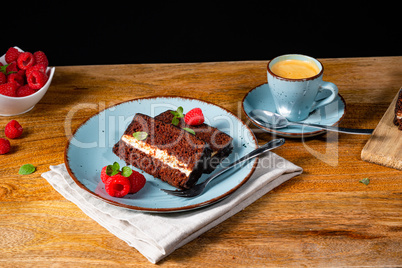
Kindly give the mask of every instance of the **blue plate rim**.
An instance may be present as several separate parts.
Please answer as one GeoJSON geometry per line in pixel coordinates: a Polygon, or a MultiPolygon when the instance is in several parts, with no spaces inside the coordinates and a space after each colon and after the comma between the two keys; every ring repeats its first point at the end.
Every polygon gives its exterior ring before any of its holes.
{"type": "MultiPolygon", "coordinates": [[[[310,137],[322,134],[328,132],[325,130],[319,130],[310,132],[302,133],[298,133],[284,132],[277,130],[268,128],[260,124],[252,119],[245,110],[244,105],[244,103],[250,93],[260,87],[266,85],[268,85],[268,83],[263,83],[257,86],[256,86],[246,93],[242,101],[242,110],[245,115],[253,124],[259,128],[264,130],[270,133],[290,138],[299,138],[310,137]]],[[[346,114],[347,110],[346,102],[345,101],[343,97],[343,96],[338,93],[339,98],[343,102],[344,106],[344,112],[340,118],[333,124],[330,126],[335,126],[339,124],[343,119],[346,114]]]]}
{"type": "Polygon", "coordinates": [[[223,110],[238,120],[247,129],[251,136],[255,146],[258,147],[258,142],[253,131],[239,118],[233,113],[227,109],[208,101],[189,97],[167,96],[154,96],[150,97],[144,97],[132,99],[120,102],[110,106],[92,115],[81,123],[73,132],[66,143],[64,154],[64,160],[68,173],[76,184],[82,189],[89,193],[93,196],[112,205],[140,212],[161,213],[181,212],[200,208],[211,205],[228,197],[241,187],[243,184],[247,182],[254,172],[258,163],[258,157],[254,158],[254,163],[250,171],[240,183],[228,191],[221,195],[203,202],[187,206],[170,208],[157,208],[141,207],[119,203],[105,198],[88,189],[84,184],[82,184],[71,169],[69,164],[68,153],[71,142],[78,130],[86,124],[89,120],[103,112],[114,107],[135,101],[158,99],[164,98],[169,99],[177,99],[192,100],[202,102],[206,104],[215,106],[218,108],[223,110]]]}

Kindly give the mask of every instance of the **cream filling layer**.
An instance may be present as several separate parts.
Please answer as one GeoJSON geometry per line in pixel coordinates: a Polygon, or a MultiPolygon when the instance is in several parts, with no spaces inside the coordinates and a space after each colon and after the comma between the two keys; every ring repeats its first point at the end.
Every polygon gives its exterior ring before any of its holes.
{"type": "Polygon", "coordinates": [[[193,170],[189,169],[187,164],[182,162],[178,160],[175,156],[168,154],[168,152],[152,146],[131,136],[127,135],[123,135],[122,140],[127,144],[142,152],[143,152],[161,161],[170,167],[174,169],[176,169],[183,173],[187,176],[189,176],[192,171],[193,170]]]}

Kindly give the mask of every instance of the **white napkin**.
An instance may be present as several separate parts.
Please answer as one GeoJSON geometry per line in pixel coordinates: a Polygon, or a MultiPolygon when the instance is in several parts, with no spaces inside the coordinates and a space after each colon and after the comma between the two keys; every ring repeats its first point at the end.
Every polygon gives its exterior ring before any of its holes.
{"type": "Polygon", "coordinates": [[[86,214],[119,238],[123,240],[129,245],[134,247],[152,263],[156,263],[177,249],[243,209],[274,188],[293,177],[302,173],[302,169],[271,152],[261,157],[254,173],[248,181],[229,197],[219,202],[204,208],[183,212],[162,214],[138,212],[109,204],[93,196],[78,186],[69,175],[64,164],[50,167],[51,171],[41,174],[57,191],[67,199],[74,203],[86,214]]]}

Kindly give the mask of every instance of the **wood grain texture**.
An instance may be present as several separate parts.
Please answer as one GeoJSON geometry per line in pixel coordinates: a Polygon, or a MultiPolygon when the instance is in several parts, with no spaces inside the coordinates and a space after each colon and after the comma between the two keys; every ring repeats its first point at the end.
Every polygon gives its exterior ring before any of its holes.
{"type": "MultiPolygon", "coordinates": [[[[266,61],[204,63],[82,66],[57,66],[54,78],[47,94],[31,112],[18,116],[0,118],[0,137],[4,137],[3,126],[12,119],[18,120],[24,128],[23,137],[11,141],[12,149],[10,153],[0,156],[0,267],[93,267],[97,266],[108,267],[119,266],[138,267],[153,266],[139,253],[103,228],[55,191],[39,174],[49,170],[49,165],[62,164],[65,144],[72,131],[90,116],[114,104],[134,98],[154,96],[185,96],[210,101],[231,111],[242,119],[254,130],[261,145],[275,137],[255,128],[241,112],[241,100],[249,90],[266,82],[266,61]],[[19,166],[30,162],[37,167],[36,173],[24,176],[18,175],[19,166]]],[[[330,133],[304,140],[287,139],[285,145],[274,152],[305,169],[303,174],[281,185],[242,211],[176,251],[159,263],[163,267],[217,267],[238,266],[242,267],[315,266],[402,266],[402,171],[362,161],[359,155],[370,136],[330,133]],[[371,183],[366,186],[358,181],[367,177],[371,183]]],[[[379,57],[373,58],[321,59],[325,69],[324,80],[336,83],[347,104],[346,114],[339,126],[355,128],[375,128],[389,106],[402,83],[402,57],[379,57]]]]}
{"type": "Polygon", "coordinates": [[[398,128],[393,122],[395,115],[395,107],[397,99],[399,95],[399,90],[394,99],[380,121],[372,135],[364,147],[361,154],[362,159],[370,162],[380,164],[385,166],[402,170],[402,132],[398,128]]]}

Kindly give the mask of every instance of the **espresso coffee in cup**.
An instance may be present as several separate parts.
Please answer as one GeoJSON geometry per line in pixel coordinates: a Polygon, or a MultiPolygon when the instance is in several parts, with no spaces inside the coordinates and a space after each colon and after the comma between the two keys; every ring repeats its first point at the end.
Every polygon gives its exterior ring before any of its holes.
{"type": "Polygon", "coordinates": [[[292,79],[299,79],[311,77],[317,75],[320,71],[319,67],[314,63],[309,61],[305,61],[293,59],[288,59],[290,60],[285,60],[277,62],[271,66],[271,70],[273,73],[281,77],[292,79]]]}
{"type": "Polygon", "coordinates": [[[269,88],[272,94],[276,108],[276,112],[284,116],[291,121],[300,121],[306,119],[312,111],[318,108],[329,104],[334,100],[338,93],[338,89],[335,84],[328,82],[322,81],[323,71],[323,65],[317,60],[308,56],[297,54],[287,54],[289,55],[278,56],[269,62],[267,68],[267,75],[269,88]],[[332,92],[329,96],[321,100],[315,101],[317,94],[325,89],[332,92]]]}

